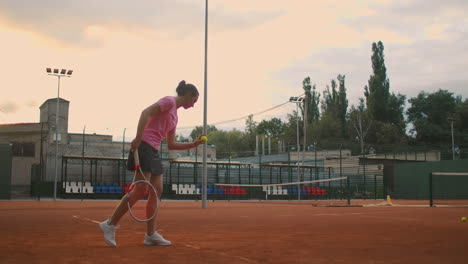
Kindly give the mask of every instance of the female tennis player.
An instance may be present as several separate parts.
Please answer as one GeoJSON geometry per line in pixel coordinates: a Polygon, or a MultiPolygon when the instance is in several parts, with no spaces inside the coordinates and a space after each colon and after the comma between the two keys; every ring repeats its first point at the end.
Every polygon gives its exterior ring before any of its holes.
{"type": "MultiPolygon", "coordinates": [[[[175,142],[175,133],[178,120],[177,110],[181,107],[188,109],[194,106],[198,99],[199,93],[196,87],[181,80],[176,90],[178,96],[166,96],[142,111],[138,124],[137,133],[135,138],[131,143],[131,152],[127,164],[127,169],[134,171],[134,158],[133,151],[138,150],[141,168],[146,178],[150,179],[151,184],[156,188],[157,193],[160,199],[163,189],[162,179],[163,171],[163,166],[159,154],[159,145],[165,137],[169,150],[184,150],[196,147],[205,142],[198,137],[195,141],[188,143],[175,142]]],[[[100,228],[104,234],[104,241],[112,247],[116,247],[115,234],[120,218],[128,211],[127,194],[121,200],[111,217],[99,224],[100,228]]],[[[147,222],[147,229],[144,241],[144,245],[153,245],[166,246],[172,243],[164,238],[160,234],[156,232],[156,217],[147,222]]]]}

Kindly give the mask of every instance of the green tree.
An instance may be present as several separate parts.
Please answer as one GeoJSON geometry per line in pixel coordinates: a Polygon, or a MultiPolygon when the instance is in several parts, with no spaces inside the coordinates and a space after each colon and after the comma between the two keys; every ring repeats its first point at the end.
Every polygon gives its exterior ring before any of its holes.
{"type": "Polygon", "coordinates": [[[360,103],[358,107],[352,105],[349,112],[348,117],[347,133],[351,139],[355,140],[355,142],[359,143],[360,147],[360,153],[365,153],[365,146],[367,141],[368,143],[368,138],[369,132],[372,127],[374,122],[371,117],[365,106],[363,98],[360,98],[360,103]]]}
{"type": "Polygon", "coordinates": [[[262,120],[258,125],[256,129],[257,133],[258,134],[262,135],[266,135],[277,139],[282,135],[284,129],[284,125],[281,119],[277,118],[273,118],[269,120],[262,120]]]}
{"type": "MultiPolygon", "coordinates": [[[[340,74],[337,78],[338,80],[339,86],[337,89],[337,83],[333,78],[331,81],[331,92],[329,85],[323,94],[322,107],[322,117],[323,121],[336,120],[338,126],[337,128],[339,132],[338,135],[340,137],[345,138],[347,133],[346,128],[346,117],[347,113],[348,103],[346,92],[345,81],[345,76],[340,74]]],[[[327,125],[322,124],[323,127],[327,125]]]]}
{"type": "Polygon", "coordinates": [[[225,131],[221,130],[213,131],[210,134],[209,143],[216,146],[217,158],[222,159],[230,157],[234,158],[244,156],[252,156],[253,152],[247,145],[245,141],[245,134],[238,130],[234,129],[230,131],[225,131]]]}
{"type": "Polygon", "coordinates": [[[303,121],[300,117],[298,112],[297,111],[293,111],[293,113],[287,115],[287,120],[284,124],[282,139],[286,142],[287,146],[296,146],[297,138],[297,125],[299,121],[299,136],[300,138],[303,134],[303,121]]]}
{"type": "Polygon", "coordinates": [[[449,117],[454,117],[457,112],[457,105],[462,105],[461,99],[460,97],[456,97],[449,91],[441,89],[434,93],[420,92],[417,97],[408,100],[411,105],[407,111],[408,121],[412,123],[413,127],[410,132],[415,136],[416,141],[431,144],[449,143],[451,139],[450,123],[448,120],[449,117]]]}
{"type": "Polygon", "coordinates": [[[333,117],[337,117],[338,116],[337,112],[338,94],[336,87],[337,87],[336,82],[333,78],[331,81],[331,90],[330,92],[330,88],[327,84],[326,89],[323,93],[323,98],[321,106],[322,106],[322,116],[326,116],[325,115],[333,117]]]}
{"type": "Polygon", "coordinates": [[[400,138],[405,137],[406,123],[404,116],[404,108],[406,99],[406,95],[398,94],[396,95],[392,93],[389,99],[388,106],[388,123],[395,127],[396,128],[395,133],[398,133],[400,138]]]}
{"type": "Polygon", "coordinates": [[[465,99],[464,103],[460,101],[457,106],[456,112],[454,118],[455,118],[454,127],[454,138],[455,136],[454,142],[460,149],[460,158],[468,158],[468,99],[465,99]]]}
{"type": "Polygon", "coordinates": [[[388,103],[390,96],[390,84],[389,80],[387,76],[385,63],[384,56],[384,48],[383,44],[380,40],[378,43],[373,43],[372,48],[373,54],[371,58],[373,71],[373,75],[371,75],[368,82],[368,86],[365,86],[365,94],[367,102],[367,108],[373,119],[377,121],[388,122],[388,112],[387,114],[388,103]]]}
{"type": "Polygon", "coordinates": [[[387,71],[384,58],[384,44],[380,41],[377,43],[373,43],[372,48],[373,54],[371,58],[373,71],[373,75],[371,75],[365,90],[364,94],[366,98],[367,109],[371,119],[375,121],[369,132],[369,141],[381,144],[391,139],[391,144],[398,144],[406,141],[406,137],[405,133],[406,123],[404,119],[404,108],[406,96],[399,94],[390,93],[390,82],[387,76],[387,71]],[[388,128],[392,126],[392,130],[388,128]]]}
{"type": "Polygon", "coordinates": [[[249,149],[255,149],[256,145],[256,135],[257,127],[258,123],[253,120],[253,115],[249,115],[245,122],[246,127],[245,128],[244,135],[245,139],[244,139],[249,149]]]}
{"type": "Polygon", "coordinates": [[[324,114],[319,121],[315,124],[308,127],[308,138],[310,137],[313,142],[308,142],[311,144],[314,142],[319,142],[323,145],[332,144],[337,143],[341,137],[341,131],[342,127],[339,120],[328,114],[324,114]]]}
{"type": "Polygon", "coordinates": [[[253,119],[253,115],[249,115],[245,122],[246,127],[245,128],[245,132],[248,134],[255,134],[256,129],[257,125],[257,124],[253,119]]]}
{"type": "Polygon", "coordinates": [[[456,120],[454,125],[459,131],[461,135],[459,136],[462,136],[458,142],[462,142],[462,144],[468,145],[468,98],[467,100],[466,98],[464,102],[461,102],[461,98],[460,101],[457,105],[456,113],[455,116],[455,120],[456,120]]]}
{"type": "MultiPolygon", "coordinates": [[[[316,90],[316,85],[311,85],[310,77],[306,77],[303,81],[303,88],[305,92],[305,104],[307,104],[307,123],[310,124],[317,122],[320,118],[319,103],[320,105],[320,95],[316,90]]],[[[300,106],[303,116],[304,116],[305,107],[306,106],[302,105],[300,106]]]]}
{"type": "MultiPolygon", "coordinates": [[[[203,134],[203,126],[196,126],[192,131],[190,134],[190,136],[192,139],[192,140],[197,138],[198,136],[203,134]]],[[[207,133],[209,136],[211,132],[219,130],[213,125],[207,125],[207,133]]]]}
{"type": "Polygon", "coordinates": [[[345,82],[345,75],[343,75],[339,74],[337,77],[339,85],[338,99],[338,103],[337,116],[340,122],[341,126],[341,135],[344,139],[347,135],[346,130],[346,119],[348,108],[348,103],[346,87],[345,82]]]}

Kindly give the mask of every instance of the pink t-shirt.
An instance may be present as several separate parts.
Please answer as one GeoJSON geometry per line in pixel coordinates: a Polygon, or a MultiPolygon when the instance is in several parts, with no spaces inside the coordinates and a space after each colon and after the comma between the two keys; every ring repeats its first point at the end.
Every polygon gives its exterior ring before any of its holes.
{"type": "Polygon", "coordinates": [[[166,136],[169,131],[175,131],[178,121],[176,101],[176,97],[172,96],[167,96],[162,98],[154,104],[158,104],[161,110],[160,113],[150,118],[144,130],[142,141],[145,141],[157,150],[159,150],[160,144],[166,136]]]}

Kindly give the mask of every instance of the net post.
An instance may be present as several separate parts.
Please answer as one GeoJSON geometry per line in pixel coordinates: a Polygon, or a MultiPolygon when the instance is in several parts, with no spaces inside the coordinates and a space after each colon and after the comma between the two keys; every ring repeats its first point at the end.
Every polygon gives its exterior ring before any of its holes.
{"type": "Polygon", "coordinates": [[[351,203],[350,202],[351,197],[350,188],[350,182],[349,175],[346,179],[347,191],[347,203],[349,207],[351,203]]]}
{"type": "Polygon", "coordinates": [[[430,173],[429,174],[429,206],[432,207],[433,207],[433,185],[432,180],[433,176],[432,172],[430,173]]]}

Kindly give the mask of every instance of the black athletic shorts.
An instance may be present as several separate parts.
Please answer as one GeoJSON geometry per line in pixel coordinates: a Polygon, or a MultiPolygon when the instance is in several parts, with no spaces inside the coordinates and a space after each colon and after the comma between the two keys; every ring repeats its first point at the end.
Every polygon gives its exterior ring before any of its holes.
{"type": "MultiPolygon", "coordinates": [[[[156,175],[162,175],[164,171],[162,162],[159,153],[159,151],[155,149],[150,145],[146,142],[142,141],[138,149],[139,159],[141,168],[143,172],[150,172],[156,175]]],[[[134,155],[132,151],[130,151],[129,156],[127,162],[127,169],[133,172],[135,168],[134,155]]]]}

